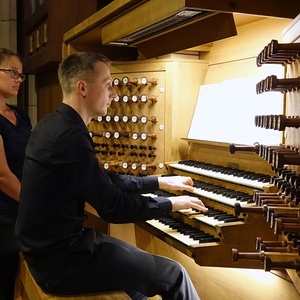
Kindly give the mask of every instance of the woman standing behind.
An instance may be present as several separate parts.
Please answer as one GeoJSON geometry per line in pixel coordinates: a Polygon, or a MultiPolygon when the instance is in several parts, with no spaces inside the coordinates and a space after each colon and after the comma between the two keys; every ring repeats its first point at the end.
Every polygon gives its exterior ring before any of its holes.
{"type": "Polygon", "coordinates": [[[18,205],[25,149],[32,128],[29,118],[25,112],[19,108],[15,106],[7,104],[7,100],[17,95],[19,90],[20,84],[26,79],[22,72],[22,64],[20,59],[16,53],[4,48],[0,48],[0,246],[0,300],[14,300],[14,294],[15,277],[18,266],[19,258],[18,244],[14,234],[14,229],[18,211],[18,205]]]}

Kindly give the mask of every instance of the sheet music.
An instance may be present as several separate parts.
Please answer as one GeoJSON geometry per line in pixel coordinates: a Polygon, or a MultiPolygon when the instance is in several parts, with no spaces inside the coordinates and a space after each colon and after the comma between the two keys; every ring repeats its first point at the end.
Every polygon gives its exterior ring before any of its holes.
{"type": "Polygon", "coordinates": [[[256,94],[256,84],[263,79],[257,77],[255,78],[237,78],[224,81],[222,83],[205,85],[200,86],[198,98],[188,136],[189,139],[204,140],[239,144],[252,145],[256,142],[263,144],[278,144],[282,142],[282,132],[264,128],[256,127],[254,123],[254,119],[256,115],[269,115],[273,114],[277,115],[283,113],[283,95],[279,92],[267,92],[260,94],[256,94]]]}

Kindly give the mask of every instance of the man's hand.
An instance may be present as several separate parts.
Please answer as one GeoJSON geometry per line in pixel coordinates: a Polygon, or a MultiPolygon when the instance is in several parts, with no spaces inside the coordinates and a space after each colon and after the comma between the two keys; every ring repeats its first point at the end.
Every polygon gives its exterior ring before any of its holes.
{"type": "Polygon", "coordinates": [[[163,189],[176,190],[185,190],[189,192],[194,192],[193,181],[190,177],[184,176],[167,176],[165,177],[158,177],[159,188],[163,189]]]}
{"type": "Polygon", "coordinates": [[[201,211],[205,212],[208,210],[205,206],[201,200],[196,197],[186,196],[188,195],[184,195],[180,196],[168,197],[168,198],[172,203],[172,211],[177,211],[177,210],[193,208],[198,210],[201,211]]]}

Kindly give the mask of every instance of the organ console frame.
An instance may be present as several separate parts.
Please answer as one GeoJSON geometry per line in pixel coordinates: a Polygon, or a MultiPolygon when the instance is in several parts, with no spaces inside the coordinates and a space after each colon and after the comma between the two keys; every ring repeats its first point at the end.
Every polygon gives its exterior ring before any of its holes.
{"type": "MultiPolygon", "coordinates": [[[[256,172],[260,171],[271,175],[273,173],[269,165],[253,153],[237,153],[234,157],[229,154],[228,149],[228,145],[220,143],[182,139],[177,143],[181,145],[178,149],[180,158],[184,158],[188,152],[188,159],[196,158],[208,162],[233,168],[251,170],[256,172]]],[[[65,56],[76,51],[87,50],[105,52],[105,50],[98,41],[100,28],[95,29],[103,20],[98,16],[102,13],[97,13],[86,21],[76,27],[64,35],[63,54],[65,56]]],[[[175,251],[176,247],[200,264],[205,263],[220,266],[225,263],[218,258],[224,253],[223,250],[229,251],[234,243],[224,246],[222,251],[211,251],[207,250],[207,256],[203,255],[203,261],[197,260],[197,250],[192,251],[181,245],[174,245],[175,251]]],[[[145,63],[137,62],[131,63],[115,63],[111,66],[113,72],[127,75],[128,73],[145,72],[148,70],[145,63]],[[117,69],[119,65],[121,68],[121,72],[117,69]]],[[[156,252],[150,244],[157,234],[153,233],[150,240],[145,234],[144,225],[136,224],[136,237],[133,242],[137,241],[137,245],[152,252],[156,252]]],[[[158,60],[150,62],[152,67],[160,69],[168,70],[179,71],[173,63],[172,59],[158,60]],[[165,65],[173,66],[169,68],[161,66],[165,65]]],[[[176,124],[176,116],[174,119],[167,122],[170,126],[168,128],[171,136],[175,130],[181,129],[176,124]]],[[[248,221],[252,224],[259,219],[258,228],[263,222],[262,218],[248,215],[248,221]]],[[[165,161],[173,162],[178,158],[172,155],[172,151],[168,149],[170,155],[166,155],[165,161]]],[[[270,8],[277,10],[273,5],[273,0],[267,5],[262,8],[267,9],[270,16],[270,8]]],[[[167,80],[169,89],[174,89],[172,75],[167,80]]],[[[293,272],[290,275],[294,283],[299,281],[299,276],[293,272]]],[[[247,242],[239,249],[247,251],[251,248],[250,243],[247,242]]],[[[169,95],[166,100],[172,110],[171,100],[173,95],[169,95]]],[[[164,240],[171,245],[175,243],[170,239],[164,236],[164,240]]],[[[241,262],[240,266],[244,267],[251,266],[241,262]]],[[[172,168],[167,166],[166,169],[172,173],[172,168]]],[[[178,97],[176,105],[177,105],[182,97],[178,97]]],[[[270,233],[266,232],[266,238],[268,239],[270,233]]],[[[179,137],[186,136],[186,134],[179,134],[179,137]]],[[[267,189],[272,192],[272,185],[267,189]]],[[[242,187],[242,190],[248,190],[250,192],[248,188],[242,187]]],[[[169,136],[167,136],[168,141],[172,142],[169,136]]],[[[216,234],[222,230],[217,229],[216,234]]],[[[232,238],[237,239],[233,233],[232,238]]],[[[191,61],[191,65],[195,63],[195,61],[191,61]]],[[[222,226],[224,229],[230,226],[222,226]]],[[[216,248],[217,243],[212,247],[216,248]]],[[[292,12],[289,13],[294,13],[294,6],[292,12]]],[[[255,244],[254,238],[252,243],[255,244]]],[[[273,11],[275,15],[278,14],[273,11]]],[[[115,51],[111,48],[112,52],[115,51]]]]}
{"type": "MultiPolygon", "coordinates": [[[[236,153],[234,156],[230,156],[228,146],[227,144],[190,140],[186,139],[189,145],[189,158],[214,164],[239,169],[251,170],[277,176],[278,175],[271,170],[270,164],[265,162],[253,152],[236,153]]],[[[197,261],[197,255],[192,250],[192,257],[201,265],[206,265],[204,263],[222,265],[223,260],[218,262],[218,257],[226,252],[225,248],[219,253],[214,253],[214,247],[211,247],[209,253],[206,257],[203,248],[199,247],[199,256],[201,259],[197,261]],[[215,255],[216,254],[215,261],[210,257],[215,255]]],[[[284,94],[283,100],[285,105],[285,114],[289,111],[294,112],[298,115],[300,111],[300,105],[297,99],[299,96],[299,91],[295,90],[284,94]]],[[[299,135],[297,130],[288,128],[284,139],[285,143],[290,144],[298,149],[299,146],[299,135]]],[[[290,279],[300,294],[300,281],[299,272],[292,269],[285,269],[290,279]]],[[[286,76],[291,78],[299,76],[299,60],[296,60],[293,64],[286,66],[286,76]]],[[[143,230],[147,230],[144,225],[136,224],[137,241],[142,241],[143,230]]],[[[173,241],[169,241],[167,236],[160,236],[154,229],[151,234],[176,247],[173,241]]],[[[167,168],[170,173],[186,175],[186,172],[178,171],[179,170],[173,171],[171,162],[167,168]]],[[[269,236],[270,240],[285,238],[280,235],[276,236],[272,232],[269,236]]],[[[251,224],[255,220],[251,219],[255,216],[252,214],[248,214],[249,219],[245,220],[251,224]]],[[[269,230],[269,224],[267,224],[260,218],[265,231],[269,230]]],[[[179,246],[176,248],[190,256],[191,254],[186,250],[179,246]]],[[[271,185],[266,190],[270,192],[276,191],[275,187],[271,185]]],[[[299,173],[299,167],[294,165],[290,165],[291,168],[299,173]]],[[[259,235],[259,231],[253,227],[253,233],[259,235]]],[[[148,245],[145,243],[141,242],[142,246],[147,249],[148,245]]],[[[201,177],[192,174],[193,179],[198,179],[201,177]]],[[[222,232],[221,228],[215,228],[219,233],[222,232]]],[[[238,249],[242,249],[244,245],[240,244],[238,249]]],[[[291,29],[294,27],[296,22],[293,22],[291,29]]],[[[250,245],[246,245],[246,248],[251,249],[250,245]]],[[[233,237],[238,241],[238,236],[233,237]]],[[[299,23],[300,16],[296,21],[299,23]]],[[[300,37],[298,36],[298,42],[300,37]]],[[[280,255],[284,256],[284,253],[280,255]]],[[[262,266],[260,263],[260,269],[262,266]]]]}

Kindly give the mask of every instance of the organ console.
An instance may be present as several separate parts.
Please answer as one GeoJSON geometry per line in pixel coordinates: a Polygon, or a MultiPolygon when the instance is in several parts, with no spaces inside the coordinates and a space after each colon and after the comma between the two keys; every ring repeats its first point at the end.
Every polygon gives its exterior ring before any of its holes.
{"type": "MultiPolygon", "coordinates": [[[[193,259],[199,266],[206,266],[261,269],[267,272],[286,272],[279,276],[288,276],[300,293],[299,277],[300,265],[299,261],[300,247],[300,234],[299,184],[296,179],[298,174],[284,164],[278,173],[274,172],[270,163],[258,154],[271,149],[291,150],[292,147],[285,145],[262,146],[257,144],[253,146],[236,146],[230,143],[227,155],[223,149],[224,145],[202,141],[188,140],[190,147],[190,159],[186,160],[168,163],[167,168],[170,175],[187,175],[193,177],[195,190],[192,194],[200,198],[208,208],[207,213],[202,213],[193,209],[174,212],[166,217],[135,224],[137,245],[146,248],[151,246],[144,243],[145,234],[150,234],[193,259]]],[[[168,196],[169,191],[161,191],[158,195],[162,194],[168,196]]]]}
{"type": "MultiPolygon", "coordinates": [[[[299,216],[299,176],[288,164],[298,164],[300,156],[297,146],[292,144],[262,145],[257,143],[252,146],[230,144],[228,150],[228,145],[223,143],[182,139],[188,146],[187,159],[166,162],[162,151],[168,151],[169,143],[163,144],[162,134],[164,130],[163,117],[161,113],[164,101],[157,101],[157,96],[145,96],[153,94],[161,95],[158,85],[162,78],[154,84],[148,81],[148,85],[130,83],[131,78],[142,78],[139,74],[131,75],[124,81],[113,82],[122,101],[114,103],[113,113],[109,111],[110,121],[97,119],[92,123],[90,131],[94,133],[101,132],[103,136],[92,135],[95,143],[101,144],[103,139],[109,144],[103,158],[99,152],[99,158],[105,169],[140,176],[152,174],[187,175],[193,178],[195,186],[194,196],[199,197],[209,209],[206,214],[191,209],[174,212],[164,218],[134,224],[136,245],[148,251],[147,236],[154,237],[164,242],[169,247],[176,250],[190,258],[198,265],[204,267],[249,268],[268,271],[289,268],[297,273],[299,251],[297,242],[300,229],[299,216]],[[128,133],[125,144],[116,133],[128,133]],[[263,242],[258,250],[256,243],[258,236],[263,242]],[[109,134],[110,143],[105,139],[107,131],[109,134]],[[150,100],[151,105],[142,105],[150,100]],[[123,151],[115,150],[122,147],[123,151]]],[[[284,130],[297,123],[297,118],[289,118],[283,115],[255,116],[255,125],[268,129],[284,130]]],[[[297,276],[287,271],[299,290],[297,276]]],[[[166,196],[173,195],[170,191],[158,191],[166,196]]],[[[177,195],[186,192],[176,192],[177,195]]]]}
{"type": "MultiPolygon", "coordinates": [[[[262,236],[265,240],[274,238],[273,230],[267,227],[267,222],[263,214],[235,215],[235,206],[237,202],[244,209],[258,209],[253,200],[253,188],[262,191],[274,191],[275,187],[270,182],[273,171],[259,173],[255,165],[253,170],[232,167],[232,155],[228,153],[222,156],[222,163],[218,164],[211,162],[220,160],[220,152],[212,153],[209,145],[205,145],[210,149],[206,149],[210,154],[210,162],[200,162],[208,153],[203,153],[202,142],[190,141],[190,149],[193,159],[167,163],[167,168],[170,174],[191,176],[194,180],[195,190],[193,194],[201,199],[209,209],[207,213],[203,213],[192,210],[184,210],[172,213],[165,218],[135,224],[138,243],[146,231],[166,242],[185,254],[194,259],[196,263],[202,266],[212,266],[235,267],[232,261],[231,249],[238,245],[245,249],[255,249],[255,239],[257,235],[262,236]]],[[[238,266],[242,268],[262,268],[261,264],[256,261],[238,261],[238,266]]],[[[259,161],[260,169],[267,164],[263,161],[259,161]]],[[[256,153],[246,154],[254,157],[256,153]]],[[[221,145],[221,152],[225,151],[221,145]]],[[[160,191],[164,193],[171,191],[160,191]]],[[[258,164],[257,160],[254,165],[258,164]]]]}
{"type": "MultiPolygon", "coordinates": [[[[174,212],[167,217],[135,224],[137,244],[143,247],[147,247],[141,240],[146,231],[192,258],[201,266],[208,266],[250,268],[262,269],[266,271],[277,270],[287,273],[300,294],[299,231],[300,233],[299,180],[298,169],[294,169],[300,164],[300,157],[298,145],[281,144],[277,145],[261,145],[257,144],[250,146],[229,144],[229,156],[223,153],[218,143],[211,146],[209,142],[188,140],[189,146],[189,159],[167,163],[167,169],[171,175],[190,175],[194,180],[195,189],[192,194],[198,196],[208,208],[208,213],[203,213],[193,210],[186,210],[174,212]],[[255,164],[260,160],[260,165],[255,164]]],[[[273,63],[285,65],[294,63],[300,55],[300,49],[299,45],[280,44],[273,39],[257,58],[257,65],[261,67],[265,63],[273,63]]],[[[291,128],[298,129],[300,124],[297,116],[289,117],[282,115],[255,116],[255,126],[282,131],[291,128]]],[[[274,74],[257,84],[257,93],[268,91],[290,92],[297,91],[300,86],[299,78],[278,79],[274,74]]]]}
{"type": "MultiPolygon", "coordinates": [[[[206,215],[193,210],[188,210],[175,212],[163,219],[135,224],[136,245],[149,251],[183,261],[197,287],[205,295],[202,299],[298,299],[295,295],[280,293],[274,298],[272,292],[274,288],[264,283],[259,286],[260,279],[252,283],[250,267],[261,271],[281,268],[296,271],[288,273],[295,285],[299,279],[297,272],[298,261],[294,258],[287,260],[274,260],[274,253],[280,253],[279,258],[288,253],[297,256],[295,242],[300,239],[299,232],[285,232],[284,228],[296,223],[287,222],[287,218],[295,219],[298,215],[298,197],[299,182],[297,165],[287,169],[288,155],[298,155],[293,147],[300,147],[300,142],[292,132],[298,128],[283,126],[287,137],[282,145],[256,145],[242,149],[242,146],[233,146],[229,153],[227,144],[215,142],[189,140],[181,137],[186,137],[200,86],[206,82],[215,83],[234,73],[232,77],[241,75],[237,70],[239,61],[250,61],[253,57],[253,53],[248,54],[253,45],[252,28],[243,36],[244,25],[238,35],[244,38],[237,48],[229,46],[230,42],[205,46],[196,59],[178,59],[180,54],[150,61],[113,62],[111,68],[114,87],[118,95],[107,112],[113,117],[109,123],[96,118],[89,126],[89,130],[94,133],[101,132],[103,137],[93,136],[94,144],[108,144],[104,149],[108,151],[104,156],[97,154],[101,163],[108,162],[108,167],[118,172],[137,175],[167,174],[187,175],[193,177],[195,184],[195,196],[200,197],[209,209],[206,215]],[[234,263],[232,259],[232,249],[237,249],[239,253],[261,252],[272,255],[260,260],[239,259],[234,263]],[[240,285],[234,283],[234,278],[227,270],[237,268],[247,269],[240,277],[247,282],[240,285]],[[274,234],[275,227],[276,219],[281,219],[283,226],[283,233],[274,234]],[[115,139],[113,132],[128,132],[131,136],[124,139],[115,139]],[[215,287],[216,281],[228,294],[222,298],[215,287]],[[211,79],[218,71],[211,71],[206,78],[208,69],[221,71],[222,76],[215,81],[211,79]],[[256,249],[256,240],[259,236],[266,248],[256,249]],[[155,138],[141,139],[142,133],[155,134],[155,138]],[[109,153],[112,148],[116,151],[123,150],[120,157],[109,153]],[[242,285],[251,286],[250,296],[243,298],[249,287],[242,289],[242,285]],[[240,45],[247,45],[246,53],[243,57],[240,45]],[[296,171],[289,175],[282,175],[285,169],[296,171]],[[284,160],[276,165],[276,157],[284,156],[284,160]],[[253,289],[258,289],[260,298],[253,296],[253,289]],[[109,139],[105,139],[105,132],[111,132],[109,139]],[[271,246],[271,242],[282,242],[277,246],[271,246]],[[261,193],[268,193],[270,197],[265,199],[261,193]],[[142,116],[149,118],[146,122],[142,122],[142,116]],[[149,121],[150,116],[155,116],[155,121],[149,121]],[[153,241],[159,245],[158,249],[153,245],[153,241]],[[222,283],[218,279],[227,277],[222,283]],[[271,247],[277,247],[276,251],[272,251],[271,247]],[[233,71],[226,66],[233,66],[233,71]],[[225,56],[230,52],[231,57],[225,56]]],[[[272,40],[257,58],[257,65],[262,69],[264,64],[278,64],[287,68],[292,64],[296,65],[289,72],[289,78],[272,77],[271,91],[282,92],[285,101],[288,97],[294,97],[292,103],[284,113],[291,116],[300,115],[300,109],[293,110],[297,105],[298,76],[299,43],[285,44],[272,40]],[[285,85],[293,80],[292,86],[285,85]]],[[[102,23],[96,18],[102,18],[97,14],[65,35],[64,45],[64,53],[88,49],[101,51],[106,49],[97,35],[102,23]]],[[[264,129],[283,128],[277,125],[279,120],[282,125],[288,117],[280,119],[271,115],[256,117],[264,129]]],[[[274,33],[273,20],[271,25],[270,32],[274,33]]],[[[160,191],[160,193],[170,193],[170,191],[160,191]]]]}
{"type": "MultiPolygon", "coordinates": [[[[245,148],[233,145],[229,153],[227,144],[215,142],[181,139],[187,135],[191,117],[191,111],[197,98],[199,85],[204,84],[208,64],[211,69],[225,65],[217,58],[219,49],[216,43],[216,52],[212,49],[211,64],[197,59],[179,61],[171,57],[151,61],[113,62],[111,69],[114,87],[118,94],[107,113],[113,118],[108,123],[97,118],[91,123],[89,130],[94,133],[102,132],[103,136],[92,136],[95,144],[107,144],[105,157],[98,154],[100,162],[107,162],[109,168],[122,173],[138,175],[166,174],[191,176],[195,184],[195,196],[200,197],[209,209],[206,214],[191,210],[177,211],[162,219],[135,223],[136,245],[144,249],[160,254],[170,254],[171,258],[177,259],[177,253],[172,257],[175,249],[186,258],[188,263],[192,260],[190,271],[193,281],[201,286],[203,281],[207,284],[202,276],[209,269],[213,275],[212,285],[200,289],[209,291],[209,297],[202,299],[233,299],[239,296],[223,298],[215,294],[215,276],[221,267],[221,278],[226,277],[228,269],[243,268],[250,273],[248,267],[265,271],[289,268],[295,272],[287,271],[293,282],[297,286],[299,263],[297,249],[300,237],[297,231],[299,206],[299,181],[297,165],[289,166],[291,155],[299,155],[296,148],[300,146],[299,142],[292,130],[299,130],[295,127],[289,127],[291,121],[285,116],[256,116],[261,128],[285,131],[287,137],[282,145],[257,145],[245,148]],[[232,259],[232,249],[237,249],[238,253],[259,253],[263,259],[232,259]],[[113,132],[127,132],[131,134],[124,139],[115,139],[113,132]],[[161,249],[154,249],[152,241],[163,241],[161,249]],[[259,249],[256,249],[256,241],[259,236],[262,242],[259,249]],[[118,153],[122,148],[122,157],[109,151],[114,150],[118,153]],[[109,139],[105,139],[105,132],[111,133],[109,139]],[[181,99],[189,99],[188,105],[181,99]],[[287,253],[293,256],[283,259],[287,253]],[[270,197],[265,197],[262,193],[267,193],[270,197]],[[270,244],[280,241],[280,245],[270,244]]],[[[289,78],[270,77],[271,84],[260,87],[259,92],[266,91],[282,92],[284,98],[292,97],[297,93],[299,76],[298,71],[299,43],[289,44],[282,44],[273,39],[257,58],[257,66],[262,68],[264,64],[278,64],[287,68],[292,64],[296,64],[289,74],[289,78]]],[[[94,32],[87,28],[87,35],[78,28],[67,33],[64,47],[65,51],[80,51],[86,47],[102,50],[102,45],[97,45],[94,32]]],[[[229,290],[240,291],[240,295],[245,295],[228,277],[229,290]]],[[[237,64],[244,57],[233,54],[229,59],[237,64]]],[[[300,110],[292,111],[288,108],[284,113],[291,116],[300,115],[300,110]]],[[[263,284],[264,294],[273,299],[267,284],[263,284]]],[[[207,48],[201,56],[210,58],[207,48]]],[[[295,98],[289,108],[297,106],[295,98]]],[[[223,67],[224,74],[229,74],[228,69],[223,67]]],[[[258,286],[249,283],[254,290],[258,286]]],[[[159,191],[168,195],[169,191],[159,191]]],[[[208,80],[214,76],[212,71],[208,80]]]]}

